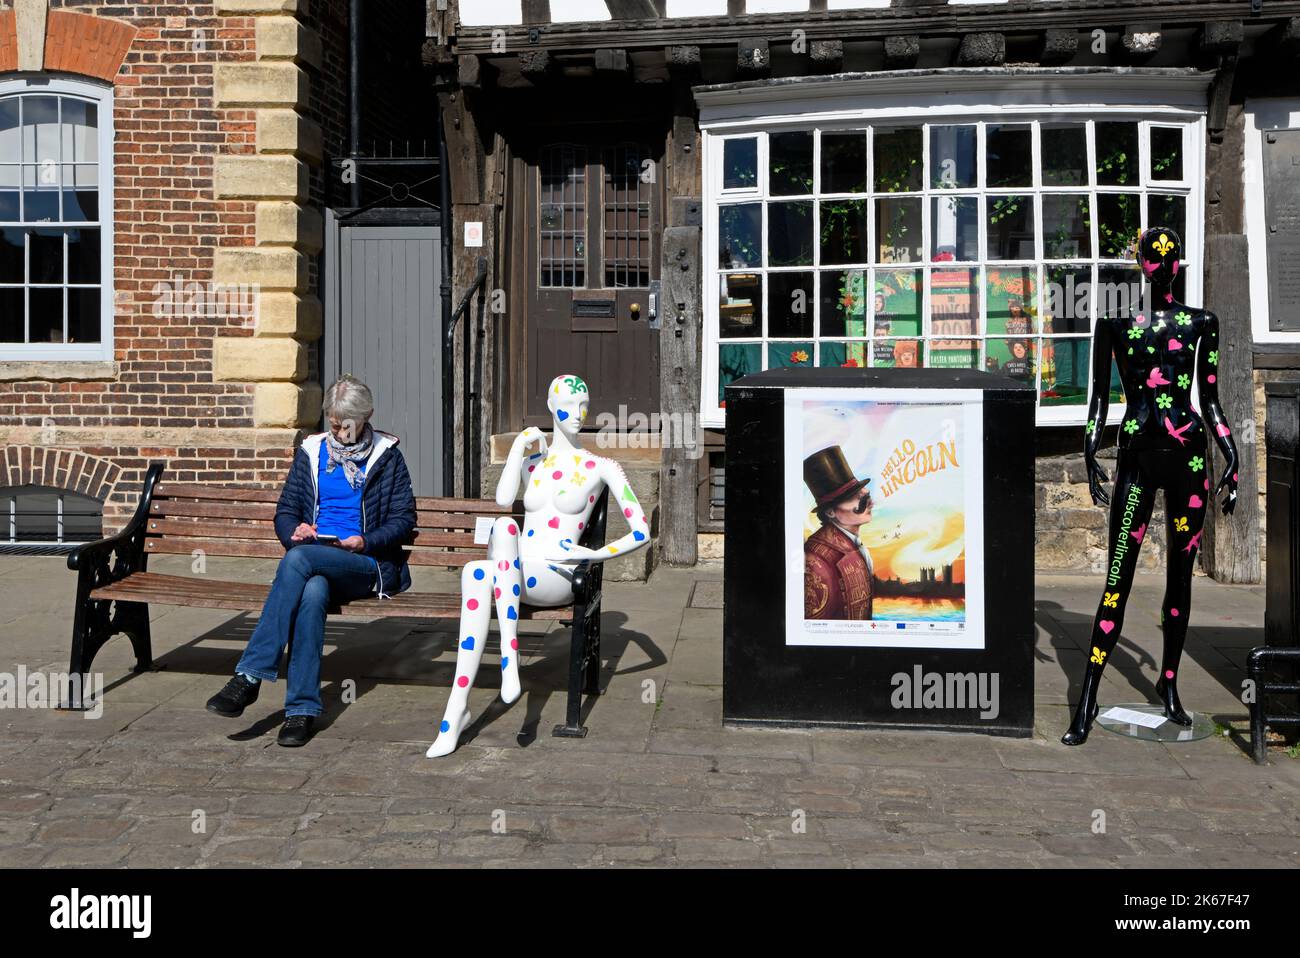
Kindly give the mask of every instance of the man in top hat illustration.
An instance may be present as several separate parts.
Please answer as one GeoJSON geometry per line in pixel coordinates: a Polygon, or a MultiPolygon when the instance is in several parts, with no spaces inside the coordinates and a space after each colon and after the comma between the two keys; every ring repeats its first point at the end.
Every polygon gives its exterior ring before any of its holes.
{"type": "Polygon", "coordinates": [[[870,553],[859,537],[859,529],[871,520],[873,503],[867,485],[871,481],[855,477],[840,446],[836,445],[820,450],[804,460],[804,479],[816,502],[816,511],[823,525],[805,543],[805,615],[806,619],[863,620],[873,618],[873,565],[870,553]]]}

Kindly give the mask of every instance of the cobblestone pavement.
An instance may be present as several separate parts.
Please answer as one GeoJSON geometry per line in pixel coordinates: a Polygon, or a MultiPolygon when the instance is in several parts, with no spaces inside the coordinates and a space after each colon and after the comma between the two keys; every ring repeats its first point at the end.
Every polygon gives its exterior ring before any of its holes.
{"type": "MultiPolygon", "coordinates": [[[[659,570],[650,584],[609,584],[604,616],[607,692],[593,707],[585,741],[553,739],[549,730],[562,716],[565,637],[555,625],[522,634],[524,698],[507,709],[497,699],[491,646],[470,704],[475,717],[465,745],[445,760],[423,758],[445,701],[454,658],[454,635],[435,624],[395,620],[331,622],[324,671],[327,718],[308,747],[289,751],[274,744],[283,685],[270,686],[240,720],[206,713],[203,702],[227,679],[251,627],[249,617],[208,610],[154,608],[153,639],[159,671],[132,677],[129,642],[115,638],[95,663],[109,684],[102,718],[35,708],[0,710],[0,862],[7,866],[640,865],[1150,867],[1293,866],[1300,862],[1300,762],[1278,749],[1262,769],[1246,758],[1240,732],[1182,746],[1139,743],[1096,729],[1086,747],[1069,750],[1058,743],[1083,670],[1096,576],[1038,578],[1037,730],[1033,739],[875,731],[734,729],[721,727],[721,569],[659,570]]],[[[1262,643],[1263,588],[1225,587],[1202,577],[1194,585],[1193,619],[1181,685],[1185,704],[1241,730],[1247,713],[1238,698],[1248,648],[1262,643]]],[[[0,558],[0,672],[66,670],[74,579],[60,558],[0,558]]],[[[1103,704],[1153,699],[1162,577],[1147,576],[1136,583],[1123,638],[1106,673],[1103,704]]],[[[271,563],[209,560],[209,574],[269,581],[271,563]]],[[[162,561],[153,570],[187,572],[188,560],[162,561]]]]}

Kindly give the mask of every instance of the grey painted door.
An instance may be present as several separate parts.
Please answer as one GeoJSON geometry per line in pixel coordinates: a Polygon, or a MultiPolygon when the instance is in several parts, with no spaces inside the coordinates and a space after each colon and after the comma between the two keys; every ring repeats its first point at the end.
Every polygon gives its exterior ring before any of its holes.
{"type": "Polygon", "coordinates": [[[410,471],[416,496],[442,495],[441,454],[441,337],[439,228],[428,226],[340,226],[330,213],[327,222],[323,380],[326,387],[341,373],[350,373],[370,385],[375,397],[374,427],[396,435],[410,471]]]}

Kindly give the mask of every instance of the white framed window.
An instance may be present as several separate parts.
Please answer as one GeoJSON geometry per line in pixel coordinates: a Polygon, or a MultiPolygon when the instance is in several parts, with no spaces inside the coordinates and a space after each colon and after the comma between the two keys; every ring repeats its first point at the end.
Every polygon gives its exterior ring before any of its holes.
{"type": "Polygon", "coordinates": [[[39,78],[0,82],[0,360],[108,360],[112,358],[112,105],[110,88],[71,80],[39,78]]]}
{"type": "MultiPolygon", "coordinates": [[[[1090,394],[1090,346],[1097,317],[1136,305],[1142,287],[1132,248],[1140,228],[1169,225],[1185,239],[1186,263],[1176,292],[1182,302],[1199,303],[1201,292],[1203,114],[1183,106],[1134,108],[1058,105],[979,110],[934,103],[856,111],[813,99],[762,117],[737,119],[735,98],[723,104],[730,116],[711,123],[703,100],[706,181],[704,338],[701,413],[705,425],[724,425],[723,388],[742,375],[773,368],[801,366],[920,366],[982,369],[1013,377],[1035,387],[1039,424],[1084,424],[1090,394]]],[[[1112,404],[1123,405],[1117,372],[1112,379],[1112,404]]]]}

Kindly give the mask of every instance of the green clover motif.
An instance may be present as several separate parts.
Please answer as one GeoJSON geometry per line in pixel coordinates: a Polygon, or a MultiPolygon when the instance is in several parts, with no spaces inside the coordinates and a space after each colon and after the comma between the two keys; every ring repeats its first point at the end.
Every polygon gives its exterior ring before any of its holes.
{"type": "Polygon", "coordinates": [[[1085,435],[1092,435],[1095,430],[1096,426],[1096,419],[1090,419],[1087,424],[1085,428],[1085,435]]]}
{"type": "Polygon", "coordinates": [[[1218,350],[1211,350],[1208,355],[1208,361],[1213,365],[1217,366],[1219,355],[1218,350]]]}
{"type": "Polygon", "coordinates": [[[1189,461],[1189,465],[1193,472],[1199,472],[1204,465],[1204,461],[1200,456],[1195,456],[1189,461]]]}
{"type": "Polygon", "coordinates": [[[1175,318],[1178,324],[1182,326],[1187,326],[1192,324],[1192,319],[1190,315],[1181,311],[1176,314],[1175,318]]]}
{"type": "Polygon", "coordinates": [[[1172,398],[1166,394],[1162,394],[1157,397],[1157,406],[1161,409],[1169,409],[1172,405],[1172,398]]]}
{"type": "Polygon", "coordinates": [[[1143,337],[1143,329],[1136,327],[1128,329],[1128,335],[1130,339],[1138,339],[1143,337]]]}
{"type": "Polygon", "coordinates": [[[1188,389],[1190,386],[1190,376],[1187,374],[1179,374],[1177,378],[1178,386],[1184,389],[1188,389]]]}
{"type": "Polygon", "coordinates": [[[1138,431],[1139,427],[1138,422],[1131,418],[1124,423],[1124,428],[1127,433],[1132,434],[1138,431]]]}

